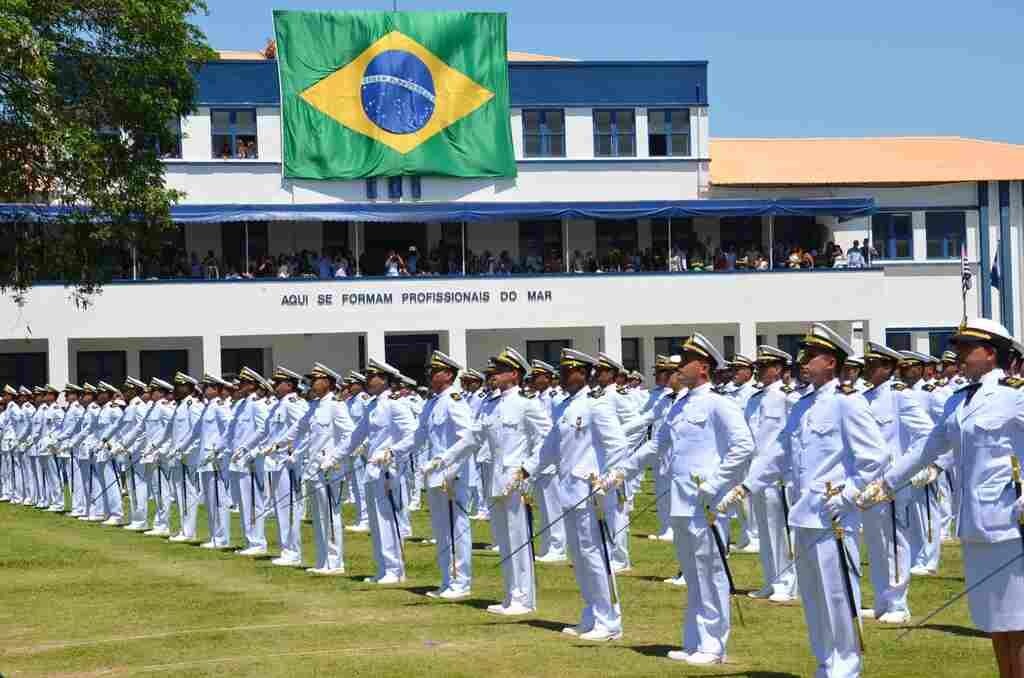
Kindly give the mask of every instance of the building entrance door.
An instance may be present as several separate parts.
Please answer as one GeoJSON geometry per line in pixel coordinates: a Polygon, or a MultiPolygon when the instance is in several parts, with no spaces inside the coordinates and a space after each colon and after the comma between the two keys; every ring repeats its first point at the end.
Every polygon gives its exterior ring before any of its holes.
{"type": "Polygon", "coordinates": [[[410,335],[393,335],[385,337],[385,350],[386,362],[399,370],[405,375],[415,380],[421,385],[428,385],[427,368],[432,351],[439,349],[439,334],[412,334],[410,335]]]}

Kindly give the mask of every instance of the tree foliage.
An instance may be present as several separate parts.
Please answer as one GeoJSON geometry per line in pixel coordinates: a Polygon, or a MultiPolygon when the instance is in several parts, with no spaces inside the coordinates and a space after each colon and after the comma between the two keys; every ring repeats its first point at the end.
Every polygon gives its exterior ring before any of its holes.
{"type": "Polygon", "coordinates": [[[0,202],[26,204],[16,219],[0,220],[0,290],[22,303],[25,291],[40,280],[62,280],[73,290],[76,301],[87,303],[109,274],[103,262],[134,245],[142,256],[152,255],[171,228],[170,207],[183,196],[165,184],[161,152],[179,145],[176,121],[194,110],[196,94],[193,68],[213,55],[200,31],[188,18],[206,10],[205,0],[0,0],[0,202]],[[63,209],[56,219],[43,220],[38,206],[56,205],[63,209]]]}

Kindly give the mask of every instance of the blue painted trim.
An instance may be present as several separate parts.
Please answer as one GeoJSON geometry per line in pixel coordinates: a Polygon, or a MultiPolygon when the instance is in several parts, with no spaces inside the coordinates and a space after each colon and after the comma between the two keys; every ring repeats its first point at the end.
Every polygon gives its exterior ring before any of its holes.
{"type": "MultiPolygon", "coordinates": [[[[581,279],[627,278],[648,277],[681,278],[691,276],[713,277],[717,276],[802,275],[847,273],[856,275],[869,273],[884,275],[882,266],[858,269],[832,269],[828,268],[803,270],[735,271],[684,272],[646,271],[629,273],[623,272],[593,273],[561,273],[494,275],[477,274],[415,277],[369,276],[323,279],[313,278],[265,278],[230,280],[211,280],[195,278],[184,278],[149,280],[111,280],[103,285],[182,285],[205,284],[273,284],[277,285],[298,284],[356,284],[367,282],[422,284],[470,280],[488,280],[499,282],[506,280],[539,280],[568,278],[581,279]]],[[[39,281],[35,286],[66,286],[62,281],[39,281]]]]}
{"type": "Polygon", "coordinates": [[[898,206],[880,205],[878,209],[878,213],[895,212],[911,212],[915,211],[934,212],[957,211],[974,211],[979,209],[979,205],[923,206],[898,206]]]}
{"type": "Polygon", "coordinates": [[[1010,181],[999,181],[999,216],[1000,232],[999,251],[1000,297],[1001,323],[1014,334],[1013,266],[1012,259],[1012,241],[1010,223],[1010,181]]]}
{"type": "Polygon", "coordinates": [[[990,252],[989,227],[988,181],[977,182],[979,209],[979,280],[982,305],[981,315],[986,318],[992,318],[992,307],[990,269],[992,259],[990,252]]]}

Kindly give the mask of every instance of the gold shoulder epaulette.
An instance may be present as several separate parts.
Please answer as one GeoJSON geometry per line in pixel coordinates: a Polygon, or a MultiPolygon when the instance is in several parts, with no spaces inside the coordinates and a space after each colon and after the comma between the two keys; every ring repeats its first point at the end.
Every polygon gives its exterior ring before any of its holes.
{"type": "Polygon", "coordinates": [[[922,391],[923,390],[927,392],[933,392],[936,388],[934,384],[927,384],[922,387],[922,391]]]}
{"type": "Polygon", "coordinates": [[[616,390],[621,395],[628,395],[629,391],[626,387],[622,386],[618,386],[616,390]]]}
{"type": "Polygon", "coordinates": [[[458,393],[452,393],[451,396],[450,396],[452,400],[457,401],[461,401],[462,399],[462,395],[458,393]]]}
{"type": "Polygon", "coordinates": [[[525,391],[521,392],[524,397],[532,399],[537,397],[538,395],[537,391],[527,390],[529,391],[525,391]]]}
{"type": "Polygon", "coordinates": [[[783,385],[780,390],[784,393],[787,394],[793,393],[796,390],[791,386],[787,385],[783,385]]]}
{"type": "Polygon", "coordinates": [[[853,394],[858,393],[856,388],[850,384],[843,384],[839,386],[839,391],[844,394],[849,395],[853,394]]]}
{"type": "Polygon", "coordinates": [[[400,399],[402,396],[400,392],[395,392],[390,394],[390,398],[394,400],[400,399]]]}
{"type": "Polygon", "coordinates": [[[907,389],[906,384],[899,382],[894,382],[892,385],[892,390],[899,391],[903,391],[907,389]]]}
{"type": "Polygon", "coordinates": [[[596,398],[600,397],[604,395],[604,391],[603,387],[598,387],[593,389],[588,393],[589,397],[596,398]]]}
{"type": "Polygon", "coordinates": [[[1019,377],[1014,376],[1010,376],[1000,380],[999,384],[1013,388],[1017,388],[1018,389],[1024,386],[1024,380],[1019,377]]]}

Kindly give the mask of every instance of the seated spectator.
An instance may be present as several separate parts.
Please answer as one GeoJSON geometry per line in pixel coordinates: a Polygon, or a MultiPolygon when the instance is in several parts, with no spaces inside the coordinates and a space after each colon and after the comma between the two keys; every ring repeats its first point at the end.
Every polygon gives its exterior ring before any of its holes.
{"type": "Polygon", "coordinates": [[[792,269],[796,269],[800,268],[803,257],[803,253],[800,247],[795,247],[788,256],[788,267],[792,269]]]}
{"type": "Polygon", "coordinates": [[[814,250],[810,250],[808,251],[804,251],[800,261],[800,268],[805,269],[812,269],[815,267],[815,263],[814,250]]]}

